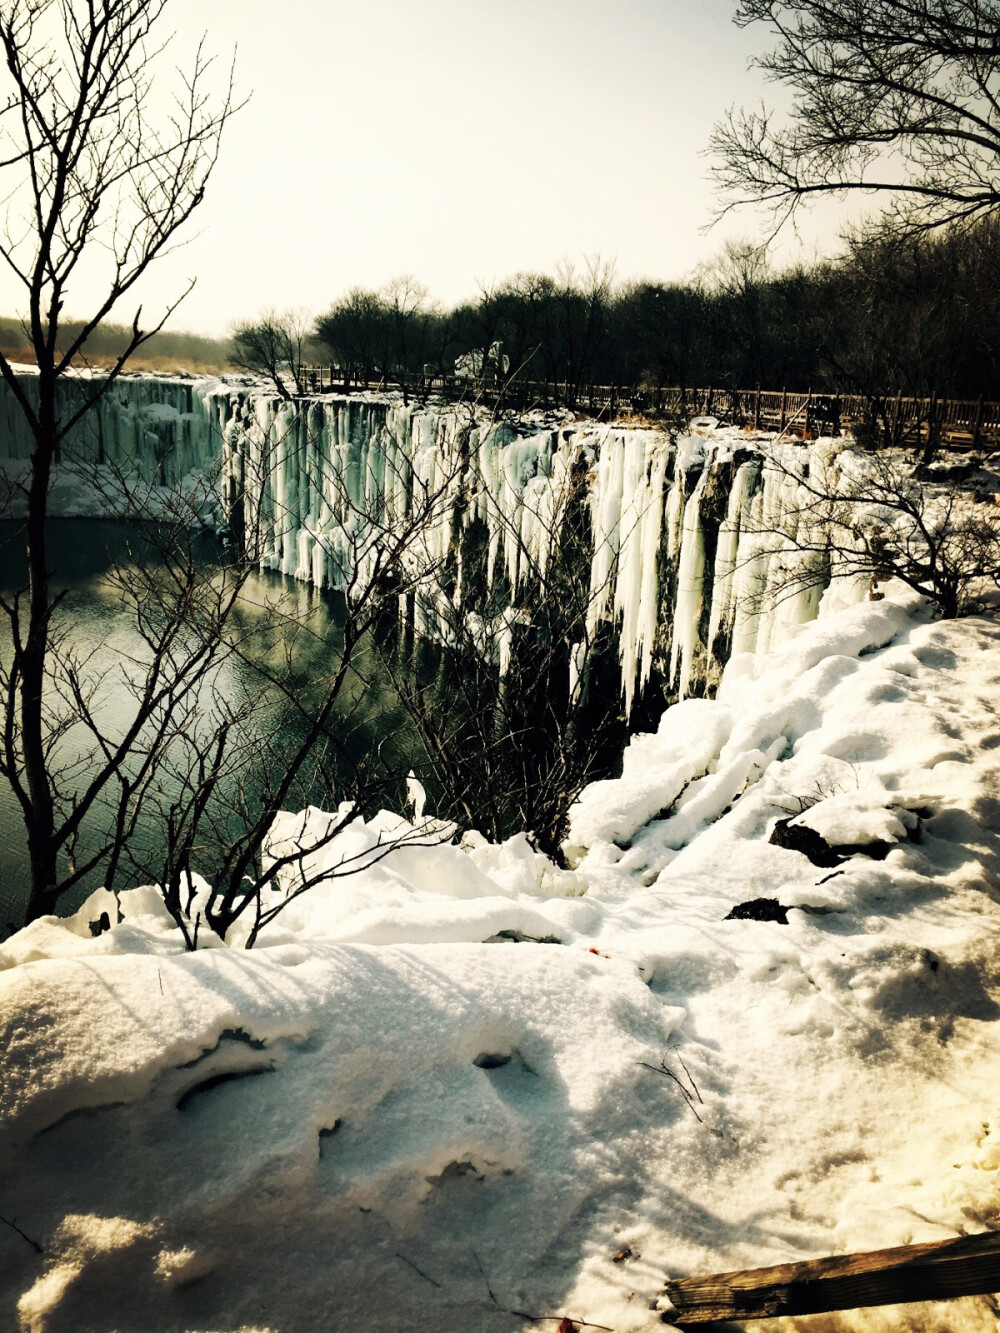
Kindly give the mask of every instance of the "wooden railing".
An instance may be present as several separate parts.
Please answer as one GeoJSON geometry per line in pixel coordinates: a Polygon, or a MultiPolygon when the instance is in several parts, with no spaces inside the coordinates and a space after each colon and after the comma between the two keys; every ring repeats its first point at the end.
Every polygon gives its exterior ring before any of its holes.
{"type": "Polygon", "coordinates": [[[840,433],[845,427],[867,427],[875,439],[900,445],[930,439],[961,446],[1000,442],[1000,401],[946,399],[934,394],[927,396],[836,394],[784,390],[614,386],[512,378],[504,383],[451,375],[404,375],[363,380],[335,366],[299,368],[299,381],[306,393],[401,389],[408,395],[422,400],[435,393],[458,399],[517,408],[561,406],[583,411],[597,418],[683,416],[712,416],[737,425],[800,436],[840,433]]]}

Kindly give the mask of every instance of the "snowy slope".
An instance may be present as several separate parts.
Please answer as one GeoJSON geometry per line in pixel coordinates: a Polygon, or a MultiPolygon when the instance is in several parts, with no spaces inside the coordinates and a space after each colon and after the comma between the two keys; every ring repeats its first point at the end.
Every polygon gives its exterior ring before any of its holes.
{"type": "MultiPolygon", "coordinates": [[[[249,953],[231,944],[187,956],[149,889],[126,896],[126,921],[95,940],[87,925],[107,905],[99,896],[71,922],[40,921],[0,947],[0,1019],[3,1047],[0,1215],[24,1234],[0,1225],[0,1327],[42,1330],[481,1330],[554,1327],[562,1315],[621,1332],[662,1326],[650,1305],[669,1276],[981,1231],[1000,1223],[1000,715],[1000,619],[931,623],[917,598],[905,594],[814,621],[768,657],[735,657],[716,701],[689,700],[668,711],[657,733],[632,740],[621,779],[589,788],[573,813],[572,871],[558,871],[517,838],[498,848],[469,837],[462,848],[409,849],[298,899],[249,953]],[[768,839],[778,819],[827,850],[825,866],[768,839]],[[788,920],[725,919],[733,907],[760,897],[779,901],[788,920]],[[487,941],[506,931],[560,943],[487,941]]],[[[822,1329],[995,1330],[996,1311],[987,1297],[829,1318],[822,1329]]],[[[353,828],[330,859],[354,854],[371,831],[353,828]]]]}

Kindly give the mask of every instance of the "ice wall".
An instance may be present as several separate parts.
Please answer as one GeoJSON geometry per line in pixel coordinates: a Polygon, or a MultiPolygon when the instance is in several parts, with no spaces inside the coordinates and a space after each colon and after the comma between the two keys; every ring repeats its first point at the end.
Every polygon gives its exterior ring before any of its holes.
{"type": "MultiPolygon", "coordinates": [[[[153,484],[173,485],[195,470],[209,468],[219,455],[218,425],[222,401],[228,396],[217,381],[187,381],[149,376],[122,378],[100,396],[95,380],[63,378],[59,386],[59,419],[69,422],[82,407],[87,413],[70,431],[60,450],[63,457],[121,470],[153,484]]],[[[8,386],[0,382],[0,459],[17,460],[29,459],[34,443],[24,414],[8,386]]],[[[37,400],[37,376],[22,374],[18,383],[33,408],[37,400]]]]}
{"type": "MultiPolygon", "coordinates": [[[[388,397],[335,395],[289,403],[244,385],[140,376],[120,379],[65,441],[64,456],[97,469],[122,469],[165,488],[209,475],[233,532],[250,557],[269,569],[327,588],[364,583],[400,552],[409,575],[401,606],[419,633],[446,639],[450,608],[462,606],[471,573],[463,568],[463,532],[476,522],[487,537],[486,580],[508,598],[497,649],[503,662],[529,586],[543,595],[568,509],[583,486],[590,524],[588,566],[578,572],[590,589],[585,631],[572,656],[576,680],[584,680],[594,639],[603,626],[614,626],[627,710],[655,673],[679,697],[711,686],[730,653],[768,650],[820,612],[824,572],[807,569],[781,536],[796,525],[796,472],[814,453],[798,445],[784,444],[780,468],[770,467],[742,436],[708,431],[671,439],[665,432],[584,424],[556,425],[537,419],[490,421],[458,406],[407,406],[388,397]]],[[[0,390],[0,458],[28,459],[33,444],[23,415],[5,385],[0,390]]],[[[63,382],[63,413],[74,413],[94,385],[86,380],[63,382]]],[[[856,600],[863,591],[841,580],[837,600],[856,600]]],[[[32,396],[34,380],[21,381],[32,396]]]]}

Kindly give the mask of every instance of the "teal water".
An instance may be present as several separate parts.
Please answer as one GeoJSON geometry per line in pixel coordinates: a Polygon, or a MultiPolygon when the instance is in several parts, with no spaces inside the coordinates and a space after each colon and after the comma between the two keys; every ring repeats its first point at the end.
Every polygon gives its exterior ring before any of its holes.
{"type": "MultiPolygon", "coordinates": [[[[213,813],[212,832],[219,838],[260,807],[260,797],[288,760],[341,657],[345,614],[341,599],[279,575],[254,574],[247,580],[230,626],[240,645],[240,655],[227,657],[201,689],[184,734],[177,735],[156,791],[144,802],[130,840],[130,861],[119,869],[118,887],[155,880],[170,811],[184,800],[192,740],[210,735],[225,710],[240,706],[245,714],[236,730],[236,756],[244,756],[221,781],[213,813]],[[291,708],[284,690],[265,678],[280,677],[302,706],[291,708]]],[[[122,733],[133,713],[135,683],[149,651],[141,635],[142,598],[138,620],[133,595],[155,554],[156,541],[140,528],[109,520],[66,519],[49,522],[49,559],[55,586],[64,594],[54,621],[65,652],[75,662],[101,726],[112,738],[122,733]]],[[[294,809],[347,797],[363,782],[369,806],[403,809],[403,773],[419,763],[420,747],[385,673],[377,667],[370,644],[363,642],[338,704],[335,721],[320,751],[323,773],[315,763],[297,782],[287,806],[294,809]]],[[[0,778],[0,930],[20,924],[28,889],[26,838],[19,807],[9,785],[0,778]]],[[[82,789],[96,757],[93,738],[77,723],[60,738],[54,755],[66,788],[82,789]]],[[[8,601],[25,582],[22,529],[15,521],[0,522],[0,591],[8,601]]],[[[114,819],[114,807],[107,798],[97,803],[85,822],[75,852],[78,866],[102,846],[114,819]]],[[[105,879],[105,861],[65,895],[60,911],[70,912],[105,879]]],[[[195,551],[207,574],[216,569],[220,553],[213,537],[204,536],[195,551]]],[[[213,840],[206,835],[196,869],[212,878],[213,840]]],[[[10,624],[0,616],[0,660],[10,662],[10,624]]],[[[54,689],[49,703],[54,716],[67,708],[54,689]]]]}

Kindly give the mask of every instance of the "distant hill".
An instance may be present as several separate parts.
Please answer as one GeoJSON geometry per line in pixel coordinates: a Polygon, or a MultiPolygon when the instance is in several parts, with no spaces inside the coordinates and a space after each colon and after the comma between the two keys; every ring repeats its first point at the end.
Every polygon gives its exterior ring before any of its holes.
{"type": "MultiPolygon", "coordinates": [[[[183,331],[164,331],[153,336],[129,362],[130,369],[147,370],[205,372],[219,372],[231,368],[228,340],[212,338],[183,331]]],[[[108,366],[127,344],[130,330],[118,324],[104,324],[93,333],[85,344],[85,361],[96,366],[108,366]]],[[[0,316],[0,350],[12,360],[34,361],[29,339],[19,319],[0,316]]],[[[64,346],[82,328],[82,321],[64,321],[64,346]]]]}

